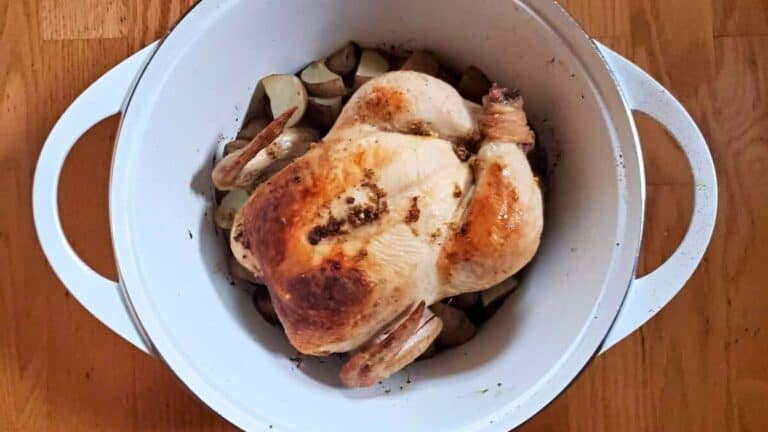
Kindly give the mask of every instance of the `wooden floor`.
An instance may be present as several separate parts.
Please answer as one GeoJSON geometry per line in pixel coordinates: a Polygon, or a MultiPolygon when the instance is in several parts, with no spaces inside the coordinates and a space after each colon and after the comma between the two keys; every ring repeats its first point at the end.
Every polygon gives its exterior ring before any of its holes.
{"type": "MultiPolygon", "coordinates": [[[[768,0],[565,0],[564,5],[595,36],[644,67],[677,95],[698,121],[710,143],[720,179],[721,205],[716,233],[704,262],[683,292],[648,325],[608,353],[598,358],[561,397],[526,425],[522,431],[714,431],[768,432],[768,223],[768,164],[768,0]]],[[[189,0],[0,0],[0,431],[220,431],[233,429],[193,397],[160,362],[138,352],[98,323],[72,299],[48,267],[34,234],[30,203],[32,170],[44,139],[59,115],[86,86],[123,58],[161,36],[193,2],[189,0]]],[[[116,277],[107,224],[107,178],[117,119],[113,118],[94,128],[73,151],[64,174],[62,195],[78,197],[60,204],[69,237],[83,257],[105,276],[116,277]]],[[[640,273],[653,269],[675,249],[689,221],[692,183],[678,149],[654,122],[639,117],[649,174],[648,220],[640,273]]]]}

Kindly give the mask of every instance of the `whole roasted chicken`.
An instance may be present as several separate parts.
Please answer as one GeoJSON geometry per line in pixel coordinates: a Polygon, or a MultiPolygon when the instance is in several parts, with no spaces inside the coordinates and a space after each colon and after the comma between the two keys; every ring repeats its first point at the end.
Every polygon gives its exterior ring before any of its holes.
{"type": "MultiPolygon", "coordinates": [[[[418,72],[400,71],[387,73],[367,82],[355,93],[328,134],[307,151],[256,188],[235,219],[229,242],[237,260],[267,285],[274,307],[292,345],[302,353],[320,356],[336,353],[351,354],[339,377],[346,386],[369,386],[403,368],[425,351],[438,336],[443,323],[428,307],[446,297],[486,289],[515,274],[532,259],[538,248],[543,225],[542,193],[525,155],[535,142],[518,93],[494,86],[480,105],[465,101],[452,86],[436,78],[418,72]]],[[[268,125],[249,145],[221,161],[212,175],[218,188],[226,189],[240,180],[244,169],[263,148],[277,143],[292,112],[287,112],[268,125]]]]}

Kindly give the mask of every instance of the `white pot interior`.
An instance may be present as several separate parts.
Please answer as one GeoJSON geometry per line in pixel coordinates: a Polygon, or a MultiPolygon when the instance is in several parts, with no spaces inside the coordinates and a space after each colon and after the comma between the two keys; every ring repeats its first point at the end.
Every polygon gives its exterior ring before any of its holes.
{"type": "Polygon", "coordinates": [[[584,65],[556,33],[520,3],[508,0],[355,2],[331,1],[209,1],[197,6],[167,40],[145,74],[132,101],[120,136],[113,181],[112,210],[115,236],[130,239],[117,241],[118,262],[140,320],[172,368],[217,410],[240,413],[233,420],[243,428],[263,423],[287,431],[336,431],[356,428],[370,431],[479,429],[497,422],[513,426],[526,418],[514,410],[550,382],[582,340],[606,289],[626,290],[626,286],[608,287],[624,230],[626,206],[623,166],[617,162],[621,150],[597,86],[584,65]],[[380,385],[361,390],[341,389],[337,382],[340,358],[304,359],[299,369],[289,358],[297,356],[281,331],[264,322],[245,293],[228,280],[224,239],[215,231],[212,219],[213,188],[209,178],[215,153],[237,132],[257,80],[271,72],[295,72],[311,60],[326,55],[350,38],[366,46],[390,45],[432,49],[458,70],[473,62],[503,85],[518,87],[526,98],[527,110],[554,167],[546,195],[546,221],[542,246],[519,290],[470,343],[414,365],[380,385]]]}

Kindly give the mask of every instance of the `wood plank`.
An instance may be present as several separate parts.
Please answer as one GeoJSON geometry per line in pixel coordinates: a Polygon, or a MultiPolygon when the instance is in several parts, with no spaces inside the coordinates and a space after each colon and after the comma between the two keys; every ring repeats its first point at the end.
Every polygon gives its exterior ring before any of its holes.
{"type": "Polygon", "coordinates": [[[768,106],[768,37],[719,38],[716,43],[718,78],[713,85],[715,97],[709,115],[714,125],[711,129],[713,140],[721,145],[713,148],[721,181],[721,207],[719,225],[709,256],[714,271],[703,273],[709,285],[719,287],[722,292],[723,307],[721,313],[727,317],[724,337],[718,341],[726,354],[725,361],[719,365],[718,373],[724,374],[727,380],[732,431],[768,431],[768,418],[765,412],[768,399],[768,329],[764,305],[768,303],[765,266],[768,261],[768,228],[762,222],[768,220],[768,106]]]}
{"type": "Polygon", "coordinates": [[[41,0],[40,7],[40,17],[43,40],[62,40],[108,38],[117,38],[125,36],[127,31],[127,9],[125,0],[41,0]]]}
{"type": "MultiPolygon", "coordinates": [[[[646,326],[606,354],[595,360],[566,393],[541,414],[545,419],[550,409],[568,417],[568,427],[550,430],[583,431],[727,430],[728,421],[724,394],[717,389],[725,380],[714,374],[704,379],[691,379],[698,374],[690,372],[691,355],[706,355],[706,359],[724,360],[721,349],[705,342],[708,319],[690,312],[700,309],[700,284],[695,278],[673,302],[646,326]],[[704,405],[709,408],[705,414],[690,408],[704,405]]],[[[699,1],[665,2],[664,1],[618,1],[617,10],[625,10],[626,17],[616,17],[620,22],[613,25],[614,31],[602,40],[646,69],[676,94],[698,119],[703,116],[702,101],[706,101],[707,88],[714,78],[714,49],[711,31],[713,18],[710,10],[699,1]]],[[[678,245],[690,219],[692,182],[684,160],[671,139],[654,121],[637,115],[649,183],[646,224],[639,271],[641,275],[654,269],[666,259],[678,245]]],[[[715,314],[720,306],[706,304],[715,314]]],[[[592,3],[586,0],[581,5],[592,3]]]]}
{"type": "Polygon", "coordinates": [[[715,0],[714,5],[714,11],[716,18],[715,36],[751,36],[768,35],[768,0],[715,0]]]}
{"type": "Polygon", "coordinates": [[[36,129],[43,110],[34,102],[37,95],[37,77],[31,66],[40,46],[34,14],[34,6],[21,1],[4,4],[2,31],[0,35],[0,88],[0,183],[0,251],[1,274],[0,297],[0,387],[1,425],[9,430],[43,430],[46,425],[46,405],[39,402],[44,398],[49,371],[47,367],[48,337],[45,326],[47,296],[42,287],[61,286],[45,265],[38,247],[30,247],[36,240],[33,228],[30,201],[31,188],[30,180],[38,147],[32,143],[40,134],[36,129]]]}
{"type": "Polygon", "coordinates": [[[629,35],[630,29],[629,17],[627,5],[626,1],[606,0],[563,0],[560,3],[584,28],[591,36],[600,39],[623,36],[629,35]]]}
{"type": "MultiPolygon", "coordinates": [[[[663,0],[622,0],[627,2],[630,17],[632,53],[628,53],[631,59],[650,73],[676,95],[685,104],[698,95],[713,78],[714,66],[714,53],[712,33],[713,19],[711,1],[691,0],[683,0],[671,2],[663,0]]],[[[687,108],[695,108],[695,104],[690,104],[687,108]]],[[[693,112],[694,117],[699,113],[693,112]]]]}
{"type": "Polygon", "coordinates": [[[166,33],[187,10],[198,1],[196,0],[141,0],[143,1],[131,2],[129,14],[132,30],[128,37],[133,50],[137,50],[164,36],[166,33]]]}

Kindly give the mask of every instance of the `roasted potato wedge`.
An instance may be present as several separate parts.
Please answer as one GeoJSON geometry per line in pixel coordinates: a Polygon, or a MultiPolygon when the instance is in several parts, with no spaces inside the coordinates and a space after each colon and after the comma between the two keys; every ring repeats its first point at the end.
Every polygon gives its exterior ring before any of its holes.
{"type": "Polygon", "coordinates": [[[293,75],[283,74],[276,74],[265,77],[262,81],[266,95],[269,99],[271,114],[276,118],[296,106],[296,110],[286,124],[286,127],[290,127],[298,123],[304,115],[308,102],[308,95],[306,90],[300,79],[293,75]]]}
{"type": "Polygon", "coordinates": [[[319,60],[312,63],[301,72],[300,77],[308,93],[313,96],[320,97],[338,97],[343,96],[348,93],[341,76],[331,71],[326,65],[324,61],[319,60]]]}
{"type": "Polygon", "coordinates": [[[483,306],[487,308],[493,304],[502,300],[509,294],[519,285],[519,281],[515,278],[511,278],[495,286],[480,292],[480,298],[483,306]]]}
{"type": "Polygon", "coordinates": [[[325,98],[315,97],[310,97],[307,112],[307,117],[321,128],[329,128],[334,124],[342,109],[342,97],[325,98]]]}
{"type": "Polygon", "coordinates": [[[262,284],[264,283],[262,279],[251,272],[240,264],[234,257],[235,256],[230,256],[229,265],[230,274],[233,278],[241,280],[254,284],[262,284]]]}
{"type": "Polygon", "coordinates": [[[429,51],[417,51],[412,54],[400,68],[402,70],[408,70],[420,72],[429,75],[437,77],[440,67],[440,63],[438,57],[433,53],[429,51]]]}
{"type": "Polygon", "coordinates": [[[355,75],[354,84],[354,89],[357,89],[369,80],[386,72],[389,71],[390,67],[388,60],[380,53],[374,50],[364,49],[362,52],[359,64],[355,75]]]}
{"type": "Polygon", "coordinates": [[[443,330],[437,338],[438,345],[449,347],[463,344],[472,338],[476,333],[477,329],[471,322],[463,311],[443,303],[436,303],[429,308],[443,321],[443,330]]]}
{"type": "Polygon", "coordinates": [[[248,199],[250,195],[246,190],[233,190],[226,194],[216,210],[214,216],[216,224],[223,229],[231,229],[233,225],[235,217],[245,203],[248,199]]]}
{"type": "Polygon", "coordinates": [[[357,65],[357,48],[355,44],[351,42],[349,42],[329,56],[326,62],[328,69],[335,73],[343,76],[353,72],[357,65]]]}
{"type": "Polygon", "coordinates": [[[482,99],[488,92],[492,85],[492,83],[485,74],[478,68],[474,66],[469,66],[463,74],[457,88],[459,92],[464,98],[477,103],[482,103],[482,99]]]}
{"type": "Polygon", "coordinates": [[[257,84],[252,95],[249,105],[244,118],[248,119],[261,118],[270,119],[271,117],[268,98],[262,81],[260,80],[257,84]]]}

